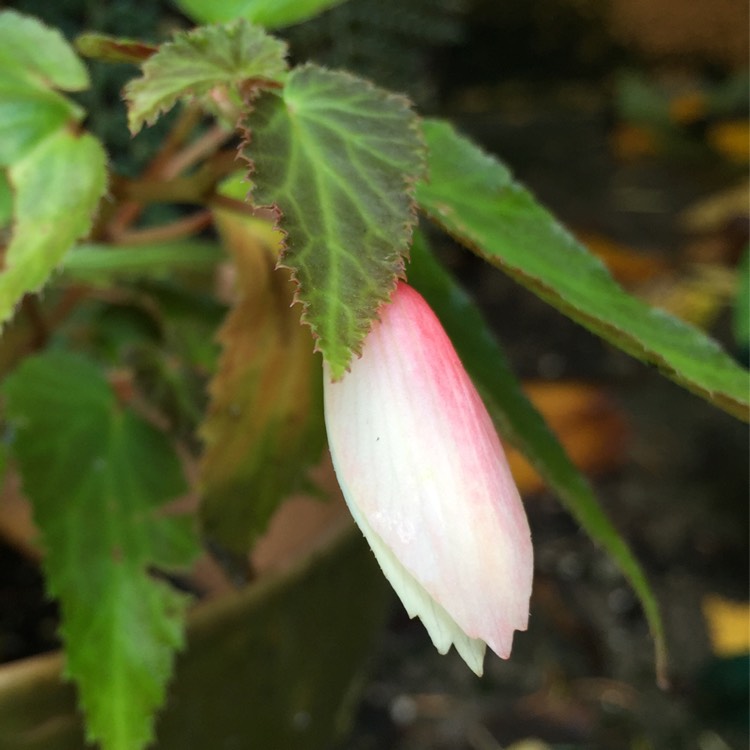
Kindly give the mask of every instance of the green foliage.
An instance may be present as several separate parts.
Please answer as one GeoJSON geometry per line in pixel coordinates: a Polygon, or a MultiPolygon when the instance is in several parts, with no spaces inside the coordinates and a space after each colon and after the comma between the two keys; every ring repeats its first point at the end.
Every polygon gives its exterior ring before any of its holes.
{"type": "Polygon", "coordinates": [[[0,276],[0,323],[6,321],[23,295],[41,288],[76,240],[90,231],[93,214],[104,191],[106,156],[98,140],[89,135],[74,134],[66,130],[60,130],[46,138],[21,160],[14,163],[7,172],[14,192],[14,224],[11,239],[5,253],[5,266],[0,276]]]}
{"type": "MultiPolygon", "coordinates": [[[[295,23],[336,4],[338,0],[177,0],[194,18],[229,22],[179,33],[161,46],[93,32],[76,40],[98,74],[107,69],[100,61],[140,64],[140,75],[126,86],[130,131],[135,133],[180,103],[198,103],[159,124],[172,129],[160,146],[137,139],[150,165],[134,180],[113,173],[106,199],[107,172],[126,132],[122,112],[92,106],[107,122],[109,153],[81,125],[86,112],[62,93],[86,89],[90,74],[60,33],[10,10],[0,13],[0,228],[5,245],[0,280],[0,324],[8,319],[23,295],[39,290],[59,268],[58,285],[37,305],[25,306],[0,347],[0,369],[9,370],[25,352],[49,345],[49,351],[26,359],[4,383],[8,434],[41,535],[49,591],[60,600],[69,674],[77,684],[91,737],[106,750],[139,750],[153,738],[153,716],[163,701],[175,651],[181,647],[185,599],[150,573],[189,563],[197,548],[192,518],[174,518],[164,504],[186,491],[176,444],[198,465],[204,535],[224,551],[244,557],[282,501],[300,486],[323,449],[320,350],[335,377],[342,377],[404,269],[416,220],[416,204],[460,241],[569,316],[729,412],[748,416],[748,375],[704,335],[628,295],[498,162],[439,121],[419,122],[408,101],[355,76],[309,64],[288,71],[285,44],[261,29],[295,23]],[[230,191],[222,181],[237,165],[228,144],[238,119],[253,186],[235,181],[230,191]],[[128,370],[128,391],[117,390],[93,361],[59,351],[74,345],[128,370]],[[163,433],[136,413],[134,403],[169,427],[163,433]],[[206,112],[221,124],[206,128],[206,112]]],[[[640,597],[656,643],[658,672],[664,674],[665,648],[659,612],[644,573],[539,413],[528,401],[476,307],[416,238],[408,276],[439,314],[502,432],[528,457],[582,527],[612,555],[640,597]]],[[[317,20],[337,42],[342,22],[367,27],[353,56],[374,72],[385,48],[391,72],[414,66],[412,34],[436,45],[458,34],[452,2],[381,5],[368,1],[337,9],[317,20]],[[383,48],[379,33],[401,40],[383,48]]],[[[242,640],[276,648],[279,629],[301,628],[278,647],[278,713],[292,742],[310,740],[287,721],[291,710],[332,713],[337,704],[310,679],[294,694],[289,664],[304,661],[306,632],[286,605],[242,640]]],[[[204,675],[221,684],[238,643],[232,641],[217,664],[207,648],[186,669],[195,684],[182,692],[199,705],[204,675]]],[[[172,735],[212,742],[225,705],[215,699],[211,728],[171,707],[172,735]]],[[[666,110],[637,85],[624,90],[633,108],[662,124],[666,110]]],[[[746,255],[734,325],[742,345],[748,338],[746,255]]],[[[324,631],[333,608],[316,589],[301,599],[324,603],[319,620],[302,609],[304,622],[324,631]]],[[[311,674],[343,653],[338,639],[315,651],[309,661],[311,674]]],[[[250,670],[238,680],[259,705],[266,689],[250,670]]],[[[331,44],[329,61],[344,62],[344,48],[331,44]]],[[[150,31],[157,11],[145,9],[140,22],[150,31]]],[[[115,76],[99,103],[121,85],[115,76]]],[[[723,108],[736,98],[735,90],[722,94],[723,108]]],[[[264,746],[278,745],[278,726],[264,746]]]]}
{"type": "Polygon", "coordinates": [[[610,554],[630,581],[640,600],[649,623],[655,643],[658,676],[665,681],[667,662],[663,626],[655,597],[640,566],[625,542],[604,513],[589,483],[573,464],[562,446],[547,425],[543,417],[524,394],[499,345],[475,304],[433,257],[422,234],[418,234],[412,247],[409,280],[423,295],[438,316],[454,344],[461,359],[481,393],[500,433],[525,455],[583,529],[610,554]]]}
{"type": "Polygon", "coordinates": [[[0,13],[0,70],[17,74],[29,82],[34,82],[41,86],[56,88],[68,91],[81,91],[89,86],[88,74],[85,67],[59,32],[44,25],[36,19],[7,10],[0,13]]]}
{"type": "Polygon", "coordinates": [[[423,173],[422,148],[408,102],[349,75],[307,65],[291,72],[281,95],[264,95],[246,122],[252,136],[243,152],[253,164],[254,198],[257,203],[276,207],[282,214],[280,224],[288,238],[281,262],[290,269],[299,285],[298,298],[303,304],[303,321],[309,324],[335,379],[343,375],[353,354],[358,352],[381,303],[388,299],[402,270],[415,219],[411,194],[412,183],[423,173]]]}
{"type": "Polygon", "coordinates": [[[0,15],[0,166],[6,166],[22,160],[40,142],[69,124],[78,123],[83,117],[83,110],[54,90],[80,91],[88,86],[89,81],[86,69],[59,32],[45,26],[36,20],[11,11],[2,11],[0,15]]]}
{"type": "Polygon", "coordinates": [[[9,11],[0,12],[0,166],[8,166],[7,177],[2,180],[0,217],[4,226],[12,209],[13,227],[0,276],[0,325],[6,321],[23,295],[40,289],[75,241],[89,230],[93,214],[104,191],[106,156],[99,142],[78,130],[84,113],[78,106],[58,93],[54,88],[77,91],[87,88],[89,80],[86,69],[60,33],[31,18],[9,11]]]}
{"type": "Polygon", "coordinates": [[[187,100],[196,98],[211,111],[222,111],[221,99],[228,99],[224,106],[238,107],[241,102],[241,95],[250,96],[253,88],[275,85],[282,79],[286,70],[286,47],[284,43],[265,34],[261,29],[241,20],[222,26],[205,27],[176,34],[173,41],[164,44],[142,66],[143,76],[130,82],[125,89],[129,112],[128,120],[131,133],[137,133],[144,123],[153,123],[160,114],[171,109],[179,99],[187,100]]]}
{"type": "Polygon", "coordinates": [[[3,384],[8,416],[15,431],[13,449],[19,464],[25,492],[31,501],[45,551],[44,564],[49,592],[60,600],[68,676],[76,681],[91,740],[98,740],[106,750],[133,750],[144,747],[153,736],[153,713],[163,700],[175,650],[181,647],[185,597],[147,573],[151,567],[170,568],[187,564],[196,552],[196,542],[190,524],[161,512],[160,505],[186,492],[182,469],[171,444],[159,431],[120,403],[101,371],[91,362],[63,352],[50,352],[29,359],[3,384]]]}
{"type": "Polygon", "coordinates": [[[0,166],[6,166],[19,161],[26,156],[41,142],[48,137],[60,131],[70,122],[78,122],[83,116],[82,110],[64,97],[54,91],[10,70],[3,70],[0,66],[0,166]]]}
{"type": "Polygon", "coordinates": [[[637,358],[653,363],[672,380],[733,414],[747,419],[750,409],[750,380],[747,372],[738,366],[715,342],[696,329],[622,291],[602,263],[574,239],[512,176],[502,164],[457,134],[449,124],[433,120],[423,123],[429,150],[429,181],[417,185],[417,196],[420,206],[459,241],[576,321],[637,358]]]}
{"type": "MultiPolygon", "coordinates": [[[[179,655],[169,701],[157,724],[157,750],[330,750],[348,731],[356,706],[355,697],[379,636],[391,599],[388,584],[360,534],[350,527],[335,535],[326,549],[285,569],[279,574],[264,577],[235,595],[204,604],[188,624],[186,650],[179,655]],[[305,717],[311,717],[309,724],[301,725],[305,717]]],[[[33,690],[16,690],[19,682],[8,676],[0,684],[0,746],[5,750],[83,750],[84,744],[80,713],[76,711],[73,692],[60,682],[56,661],[46,659],[34,671],[33,690]]]]}
{"type": "Polygon", "coordinates": [[[13,201],[11,188],[5,172],[0,169],[0,229],[5,227],[10,223],[12,216],[13,201]]]}
{"type": "Polygon", "coordinates": [[[175,0],[176,4],[195,20],[202,23],[212,23],[229,21],[240,17],[267,28],[277,28],[300,22],[344,1],[345,0],[275,0],[271,3],[266,0],[225,0],[220,3],[210,0],[175,0]]]}

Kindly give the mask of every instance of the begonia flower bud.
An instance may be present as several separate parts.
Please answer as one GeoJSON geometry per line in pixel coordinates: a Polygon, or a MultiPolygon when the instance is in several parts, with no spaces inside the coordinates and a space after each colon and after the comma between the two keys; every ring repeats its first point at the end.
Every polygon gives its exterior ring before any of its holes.
{"type": "Polygon", "coordinates": [[[325,413],[329,444],[337,478],[352,514],[409,615],[421,619],[438,651],[445,654],[452,644],[475,673],[482,674],[485,644],[504,659],[510,655],[514,631],[527,628],[533,569],[533,553],[528,522],[497,433],[483,403],[435,314],[417,292],[402,281],[365,340],[362,353],[339,382],[332,382],[326,365],[325,380],[325,413]]]}

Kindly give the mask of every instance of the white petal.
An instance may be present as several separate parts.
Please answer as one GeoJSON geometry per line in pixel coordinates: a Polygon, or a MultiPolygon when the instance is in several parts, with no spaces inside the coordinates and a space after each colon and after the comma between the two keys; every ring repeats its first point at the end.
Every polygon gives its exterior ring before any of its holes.
{"type": "MultiPolygon", "coordinates": [[[[393,553],[370,527],[355,505],[349,504],[353,516],[368,542],[383,572],[402,602],[410,618],[418,617],[424,624],[432,641],[439,653],[446,654],[452,644],[473,671],[480,677],[483,672],[483,662],[486,646],[482,640],[469,638],[448,614],[424,589],[399,562],[393,553]]],[[[343,496],[348,497],[348,491],[342,486],[343,496]]]]}
{"type": "Polygon", "coordinates": [[[402,599],[420,601],[411,584],[403,595],[394,581],[401,574],[383,563],[384,552],[377,553],[375,538],[444,613],[430,617],[427,605],[409,604],[427,626],[438,647],[449,637],[455,644],[454,629],[443,625],[448,617],[468,638],[458,650],[473,654],[469,642],[481,639],[503,658],[509,656],[514,630],[527,627],[533,563],[528,522],[492,422],[439,322],[422,298],[405,284],[400,284],[391,304],[382,308],[381,319],[367,337],[362,356],[340,382],[332,383],[326,372],[325,388],[327,429],[336,471],[350,507],[366,534],[384,569],[402,599]]]}

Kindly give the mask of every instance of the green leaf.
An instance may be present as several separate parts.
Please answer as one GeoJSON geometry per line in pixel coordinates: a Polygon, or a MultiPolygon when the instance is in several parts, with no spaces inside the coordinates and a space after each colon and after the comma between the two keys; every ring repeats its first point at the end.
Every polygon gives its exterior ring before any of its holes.
{"type": "Polygon", "coordinates": [[[282,214],[281,226],[287,235],[287,247],[281,259],[299,284],[298,299],[303,303],[303,321],[310,325],[335,378],[342,377],[353,354],[358,352],[380,305],[388,299],[402,271],[414,220],[411,185],[422,172],[422,151],[414,116],[407,102],[352,76],[310,65],[295,69],[289,76],[281,96],[270,94],[262,97],[246,122],[252,134],[244,155],[254,163],[255,202],[275,206],[282,214]]]}
{"type": "Polygon", "coordinates": [[[581,245],[516,181],[502,164],[459,135],[447,123],[426,120],[424,130],[430,151],[429,164],[430,181],[417,185],[417,200],[423,209],[458,240],[573,319],[635,357],[654,364],[672,380],[735,415],[747,420],[750,413],[750,380],[747,372],[737,365],[712,339],[663,311],[651,308],[622,290],[603,265],[581,245]]]}
{"type": "Polygon", "coordinates": [[[266,28],[277,28],[287,26],[310,18],[333,6],[341,4],[344,0],[275,0],[271,3],[266,0],[225,0],[219,3],[214,0],[176,0],[176,4],[193,19],[201,23],[225,22],[238,18],[243,18],[266,28]]]}
{"type": "Polygon", "coordinates": [[[447,272],[436,261],[422,235],[418,233],[412,247],[408,279],[420,291],[438,316],[483,398],[501,434],[526,456],[550,487],[557,492],[563,504],[584,530],[612,556],[637,593],[649,624],[655,644],[657,674],[660,682],[666,683],[667,656],[662,622],[655,597],[640,566],[625,542],[603,512],[588,482],[573,464],[563,447],[548,427],[543,417],[525,395],[519,382],[513,374],[502,350],[476,305],[447,272]]]}
{"type": "Polygon", "coordinates": [[[187,490],[178,458],[164,435],[119,403],[103,375],[92,362],[63,352],[49,352],[26,360],[4,385],[8,416],[16,433],[13,447],[20,467],[24,491],[31,501],[45,551],[44,564],[49,592],[60,600],[68,676],[77,681],[81,705],[87,717],[89,739],[100,741],[104,750],[140,750],[153,736],[153,714],[163,702],[175,652],[182,644],[185,597],[147,573],[151,567],[185,565],[197,551],[193,533],[181,522],[176,522],[159,507],[187,490]]]}
{"type": "Polygon", "coordinates": [[[8,170],[9,179],[14,191],[14,222],[13,233],[4,258],[4,267],[0,276],[0,323],[7,321],[22,295],[39,290],[76,240],[90,230],[93,214],[105,189],[105,168],[106,156],[98,140],[88,134],[80,135],[62,130],[45,139],[22,160],[8,170]]]}
{"type": "Polygon", "coordinates": [[[0,166],[6,166],[22,160],[39,142],[64,127],[68,123],[76,123],[83,118],[83,110],[54,91],[27,79],[15,72],[0,72],[0,166]]]}
{"type": "Polygon", "coordinates": [[[89,83],[87,71],[75,53],[58,31],[49,28],[32,18],[10,11],[2,11],[0,15],[0,166],[16,163],[26,156],[38,143],[67,124],[71,125],[83,120],[84,113],[82,109],[53,90],[53,88],[75,91],[86,89],[89,83]]]}
{"type": "MultiPolygon", "coordinates": [[[[159,720],[154,750],[314,750],[350,746],[345,735],[353,720],[366,673],[392,601],[392,591],[354,524],[345,524],[311,552],[303,550],[282,570],[263,576],[233,596],[219,597],[203,604],[193,612],[188,625],[188,646],[178,659],[169,701],[159,720]]],[[[50,655],[37,662],[31,660],[5,670],[0,685],[0,748],[11,750],[94,750],[85,745],[70,686],[60,684],[59,660],[50,655]]]]}
{"type": "Polygon", "coordinates": [[[300,324],[298,312],[291,306],[295,288],[286,269],[275,269],[281,238],[278,232],[268,237],[268,223],[224,210],[215,210],[217,225],[237,272],[236,301],[218,334],[223,348],[219,366],[209,388],[211,402],[200,432],[207,447],[200,467],[201,517],[206,536],[214,543],[237,555],[244,555],[262,532],[281,501],[305,484],[306,470],[320,459],[325,443],[322,402],[322,369],[319,357],[314,354],[309,330],[300,324]]]}
{"type": "Polygon", "coordinates": [[[5,170],[0,170],[0,229],[6,228],[12,219],[13,205],[13,198],[11,189],[5,170]]]}
{"type": "Polygon", "coordinates": [[[253,88],[278,85],[287,70],[285,43],[267,35],[263,30],[242,20],[227,25],[198,28],[189,32],[175,34],[173,41],[164,44],[142,66],[143,76],[130,82],[124,90],[128,103],[128,121],[131,132],[136,134],[144,123],[152,124],[159,115],[171,109],[181,97],[205,97],[214,89],[218,89],[217,98],[235,97],[238,106],[240,90],[248,96],[253,88]]]}
{"type": "Polygon", "coordinates": [[[90,83],[86,68],[59,31],[48,27],[32,17],[22,15],[14,11],[7,10],[0,12],[0,80],[10,73],[19,74],[46,87],[53,87],[68,91],[78,91],[86,89],[90,83]]]}

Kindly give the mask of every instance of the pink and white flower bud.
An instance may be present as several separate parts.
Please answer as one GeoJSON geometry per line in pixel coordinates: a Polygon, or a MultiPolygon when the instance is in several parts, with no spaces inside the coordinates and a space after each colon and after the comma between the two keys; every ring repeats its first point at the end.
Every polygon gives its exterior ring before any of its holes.
{"type": "Polygon", "coordinates": [[[365,342],[362,355],[339,382],[332,382],[328,370],[325,374],[325,412],[329,444],[337,477],[352,515],[366,537],[380,565],[411,617],[420,617],[439,653],[446,653],[452,643],[473,671],[481,675],[486,644],[503,659],[510,655],[514,631],[527,628],[533,568],[533,551],[525,512],[492,421],[438,319],[421,296],[406,284],[400,282],[390,304],[385,305],[365,342]]]}

